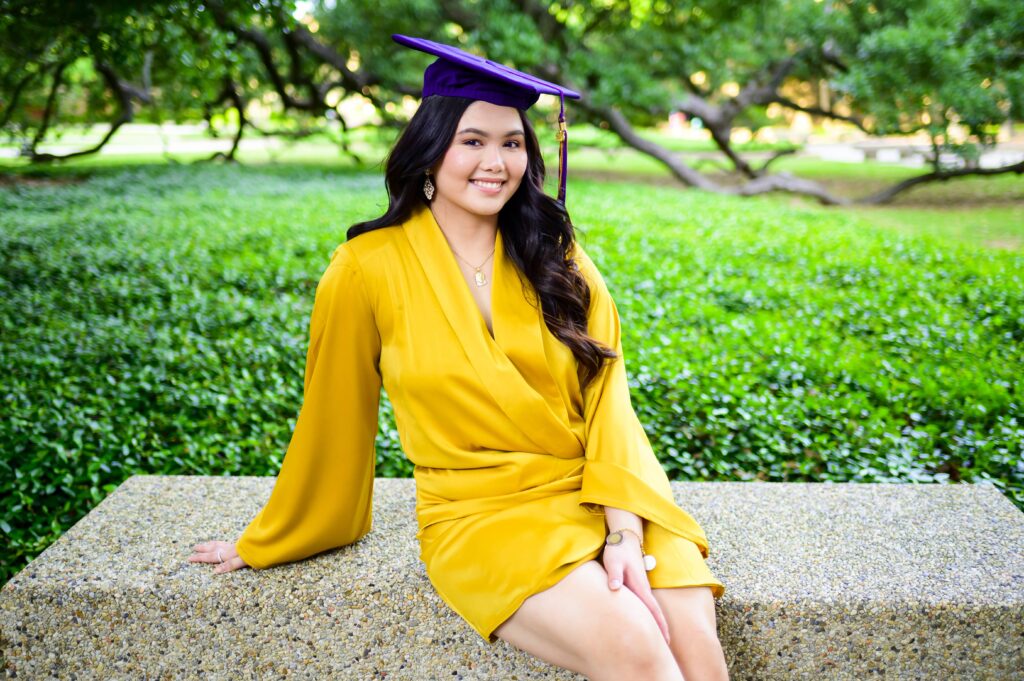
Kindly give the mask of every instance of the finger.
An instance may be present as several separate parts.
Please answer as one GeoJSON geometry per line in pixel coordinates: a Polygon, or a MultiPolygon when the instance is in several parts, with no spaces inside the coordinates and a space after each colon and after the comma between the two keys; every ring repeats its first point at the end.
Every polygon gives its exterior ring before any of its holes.
{"type": "Polygon", "coordinates": [[[196,554],[208,554],[214,555],[219,547],[222,551],[223,550],[231,545],[226,542],[216,541],[210,541],[193,546],[193,552],[196,554]]]}
{"type": "Polygon", "coordinates": [[[654,617],[659,628],[662,632],[667,644],[670,642],[669,630],[667,621],[661,608],[650,589],[649,585],[645,583],[643,588],[634,591],[641,600],[648,608],[654,617]]]}
{"type": "Polygon", "coordinates": [[[624,570],[621,561],[614,559],[605,561],[605,567],[608,578],[608,585],[611,590],[617,590],[623,585],[623,574],[624,570]]]}
{"type": "Polygon", "coordinates": [[[196,545],[193,549],[194,553],[187,559],[191,562],[221,562],[217,555],[218,549],[222,557],[233,554],[237,555],[233,549],[233,545],[226,542],[214,541],[196,545]]]}
{"type": "Polygon", "coordinates": [[[239,556],[234,556],[233,558],[227,559],[222,563],[217,565],[214,570],[215,573],[221,573],[233,571],[239,569],[245,565],[239,556]]]}

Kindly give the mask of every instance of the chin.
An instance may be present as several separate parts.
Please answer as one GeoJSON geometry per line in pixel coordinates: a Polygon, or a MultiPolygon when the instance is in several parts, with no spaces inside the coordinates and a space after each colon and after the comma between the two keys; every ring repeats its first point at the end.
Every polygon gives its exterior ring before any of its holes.
{"type": "Polygon", "coordinates": [[[497,195],[489,197],[469,193],[467,194],[448,195],[446,202],[451,207],[472,215],[487,217],[496,216],[507,205],[513,194],[497,195]]]}
{"type": "Polygon", "coordinates": [[[503,200],[494,199],[496,200],[483,202],[477,201],[464,203],[463,208],[469,212],[477,215],[488,216],[497,215],[504,207],[508,201],[507,199],[503,200]]]}

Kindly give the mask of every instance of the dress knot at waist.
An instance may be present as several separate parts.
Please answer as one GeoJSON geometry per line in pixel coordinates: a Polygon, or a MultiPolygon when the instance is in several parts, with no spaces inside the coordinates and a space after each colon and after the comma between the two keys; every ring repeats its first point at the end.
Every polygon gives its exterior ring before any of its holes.
{"type": "Polygon", "coordinates": [[[543,456],[547,461],[546,476],[538,480],[536,466],[523,466],[509,471],[506,466],[484,469],[451,470],[447,469],[424,469],[416,471],[417,493],[417,519],[420,530],[438,522],[453,520],[480,513],[494,513],[510,507],[546,497],[581,491],[585,457],[572,460],[543,456]]]}

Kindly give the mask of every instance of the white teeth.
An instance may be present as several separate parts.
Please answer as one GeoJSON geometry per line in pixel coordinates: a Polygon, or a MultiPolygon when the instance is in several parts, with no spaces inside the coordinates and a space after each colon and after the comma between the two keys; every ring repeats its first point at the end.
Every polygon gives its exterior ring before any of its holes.
{"type": "Polygon", "coordinates": [[[473,183],[485,188],[489,188],[494,189],[499,188],[503,184],[500,182],[491,182],[476,180],[472,180],[473,183]]]}

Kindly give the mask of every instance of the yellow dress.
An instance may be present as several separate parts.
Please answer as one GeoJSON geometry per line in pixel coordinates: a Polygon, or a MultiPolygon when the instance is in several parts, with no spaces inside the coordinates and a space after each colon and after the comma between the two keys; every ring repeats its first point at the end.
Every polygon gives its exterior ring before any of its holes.
{"type": "MultiPolygon", "coordinates": [[[[489,643],[497,641],[492,632],[531,595],[552,586],[577,566],[600,556],[606,534],[603,506],[625,509],[645,518],[645,547],[658,563],[648,575],[652,588],[707,585],[718,598],[726,589],[707,567],[708,540],[696,520],[673,502],[670,484],[631,405],[624,362],[616,359],[581,392],[573,353],[549,332],[540,312],[530,301],[536,294],[505,254],[498,231],[492,272],[492,337],[444,236],[428,208],[423,207],[403,224],[368,232],[338,246],[317,288],[311,319],[303,404],[271,497],[236,542],[237,553],[255,570],[302,559],[358,540],[370,531],[380,388],[382,383],[391,400],[403,451],[414,466],[420,557],[439,596],[489,643]]],[[[578,243],[573,257],[590,285],[589,333],[622,354],[618,311],[597,269],[578,243]]]]}

